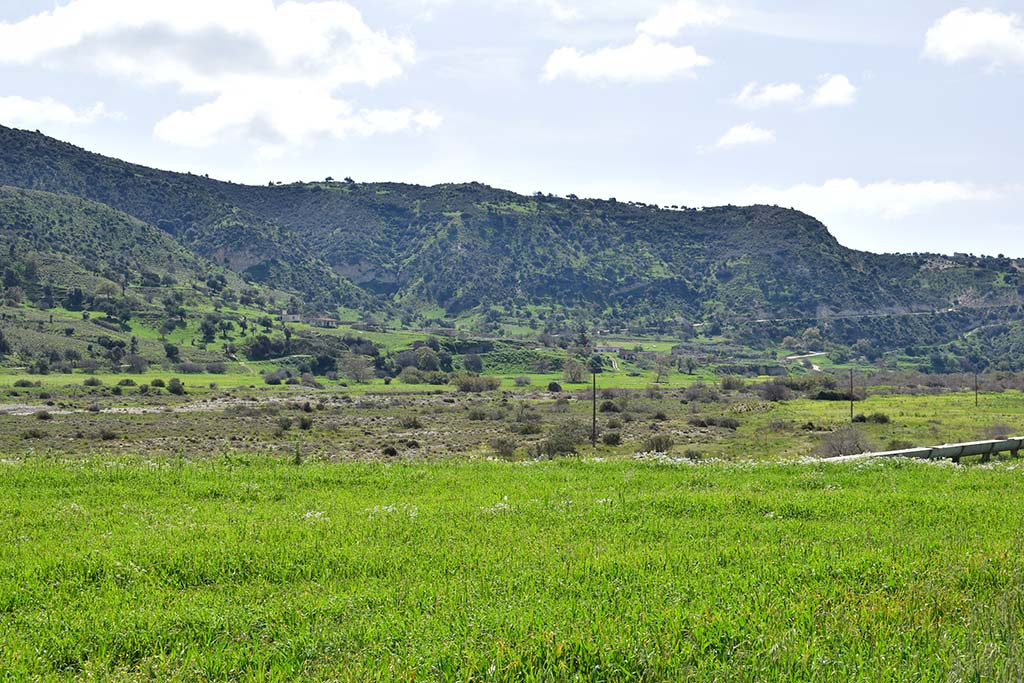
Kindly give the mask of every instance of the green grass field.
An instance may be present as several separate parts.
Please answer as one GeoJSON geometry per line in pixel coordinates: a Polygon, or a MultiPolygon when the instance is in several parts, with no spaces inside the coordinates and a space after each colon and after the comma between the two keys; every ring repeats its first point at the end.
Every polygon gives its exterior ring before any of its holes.
{"type": "Polygon", "coordinates": [[[291,464],[284,460],[236,456],[195,462],[178,459],[14,459],[0,463],[0,680],[685,681],[939,681],[1020,680],[1024,672],[1024,472],[1014,464],[963,468],[916,463],[671,465],[634,461],[590,462],[573,459],[525,464],[458,461],[430,464],[291,464]]]}

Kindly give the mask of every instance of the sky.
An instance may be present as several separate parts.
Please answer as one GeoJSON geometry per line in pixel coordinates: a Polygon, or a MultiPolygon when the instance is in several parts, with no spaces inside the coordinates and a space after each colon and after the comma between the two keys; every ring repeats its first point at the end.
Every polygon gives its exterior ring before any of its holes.
{"type": "Polygon", "coordinates": [[[847,0],[841,3],[788,0],[217,0],[4,0],[0,5],[0,123],[46,133],[88,149],[145,165],[255,184],[344,178],[429,184],[476,181],[506,189],[689,206],[765,203],[800,209],[822,220],[846,246],[877,252],[957,252],[1024,257],[1024,0],[962,4],[965,0],[847,0]]]}

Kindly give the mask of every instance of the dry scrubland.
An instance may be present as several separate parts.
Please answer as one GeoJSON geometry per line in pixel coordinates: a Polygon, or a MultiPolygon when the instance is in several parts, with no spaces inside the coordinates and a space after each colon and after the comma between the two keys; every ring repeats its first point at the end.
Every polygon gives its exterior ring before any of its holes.
{"type": "Polygon", "coordinates": [[[152,373],[132,378],[67,376],[27,377],[0,390],[0,453],[13,457],[123,455],[195,458],[237,453],[332,461],[495,457],[512,460],[557,456],[575,452],[607,458],[631,457],[635,452],[666,451],[694,460],[778,460],[1008,436],[1024,431],[1019,417],[1024,409],[1024,393],[990,376],[976,408],[974,393],[961,390],[966,379],[928,380],[933,386],[895,382],[886,375],[858,389],[856,433],[849,433],[850,403],[840,400],[811,400],[817,389],[802,392],[734,378],[663,388],[602,387],[598,392],[598,447],[590,449],[591,392],[580,385],[565,385],[562,391],[550,392],[538,377],[528,386],[478,393],[463,393],[454,389],[373,385],[315,390],[302,387],[251,388],[226,381],[227,387],[214,389],[187,375],[180,396],[155,386],[142,395],[141,384],[174,382],[152,373]]]}

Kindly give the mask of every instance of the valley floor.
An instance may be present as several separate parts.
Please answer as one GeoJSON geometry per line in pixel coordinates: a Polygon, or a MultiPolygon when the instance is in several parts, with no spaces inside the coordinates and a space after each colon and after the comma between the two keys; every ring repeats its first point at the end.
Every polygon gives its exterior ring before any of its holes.
{"type": "Polygon", "coordinates": [[[1023,472],[1015,462],[970,467],[898,461],[851,464],[684,464],[632,459],[598,462],[582,459],[513,463],[459,460],[431,463],[293,463],[287,458],[235,455],[197,460],[130,456],[10,458],[0,463],[0,669],[9,680],[268,680],[653,681],[657,680],[902,681],[1019,680],[1024,673],[1023,472]]]}

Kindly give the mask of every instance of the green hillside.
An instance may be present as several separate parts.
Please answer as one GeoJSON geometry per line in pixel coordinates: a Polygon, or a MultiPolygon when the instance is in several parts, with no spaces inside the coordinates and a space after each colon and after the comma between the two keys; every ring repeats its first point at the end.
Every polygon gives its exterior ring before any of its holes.
{"type": "Polygon", "coordinates": [[[428,187],[391,183],[358,183],[351,180],[251,187],[151,169],[94,154],[40,134],[0,127],[0,185],[59,194],[64,198],[5,190],[0,208],[5,221],[0,249],[46,273],[46,283],[63,292],[79,281],[95,289],[101,279],[123,286],[134,283],[160,287],[186,272],[186,280],[206,281],[218,266],[237,274],[237,281],[281,290],[295,313],[386,321],[409,328],[457,328],[478,335],[572,334],[581,329],[631,336],[668,333],[682,340],[699,334],[760,347],[795,338],[790,347],[818,349],[815,339],[844,346],[867,345],[891,352],[911,346],[960,343],[977,355],[1012,346],[1024,291],[1021,261],[990,257],[872,254],[843,248],[819,221],[798,211],[771,206],[692,208],[546,195],[524,196],[475,183],[428,187]],[[1006,324],[967,344],[975,329],[1006,324]]]}

